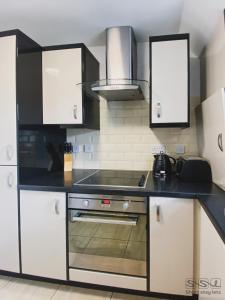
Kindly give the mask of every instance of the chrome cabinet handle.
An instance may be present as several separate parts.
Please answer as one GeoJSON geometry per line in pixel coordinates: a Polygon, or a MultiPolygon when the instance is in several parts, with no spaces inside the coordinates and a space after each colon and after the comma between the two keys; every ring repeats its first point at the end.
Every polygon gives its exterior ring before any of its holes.
{"type": "Polygon", "coordinates": [[[219,135],[218,133],[218,137],[217,140],[219,149],[223,152],[223,146],[222,137],[222,133],[220,133],[219,135]]]}
{"type": "Polygon", "coordinates": [[[10,145],[8,145],[6,149],[6,153],[8,160],[11,160],[13,157],[13,147],[10,145]]]}
{"type": "Polygon", "coordinates": [[[158,205],[156,205],[156,221],[159,222],[160,222],[160,206],[158,205]]]}
{"type": "Polygon", "coordinates": [[[12,188],[13,186],[14,181],[14,177],[12,173],[10,172],[7,178],[7,183],[9,188],[12,188]]]}
{"type": "Polygon", "coordinates": [[[60,214],[59,207],[59,201],[57,200],[55,200],[54,207],[54,211],[56,215],[59,215],[60,214]]]}
{"type": "Polygon", "coordinates": [[[156,106],[156,110],[157,118],[160,118],[161,116],[161,106],[160,102],[157,102],[156,106]]]}
{"type": "Polygon", "coordinates": [[[71,222],[83,222],[98,223],[103,224],[120,225],[125,225],[136,226],[137,224],[137,218],[130,220],[122,220],[110,219],[98,218],[86,217],[78,216],[74,216],[72,217],[71,218],[71,222]]]}
{"type": "Polygon", "coordinates": [[[74,119],[77,119],[77,105],[74,105],[73,109],[73,113],[74,119]]]}

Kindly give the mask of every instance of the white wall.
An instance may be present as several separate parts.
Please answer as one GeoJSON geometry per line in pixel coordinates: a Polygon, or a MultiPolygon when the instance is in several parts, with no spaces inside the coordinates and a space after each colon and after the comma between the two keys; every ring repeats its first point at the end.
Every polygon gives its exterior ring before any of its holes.
{"type": "MultiPolygon", "coordinates": [[[[82,152],[74,155],[74,168],[99,168],[148,170],[152,168],[153,156],[151,153],[151,148],[153,144],[163,143],[170,154],[175,156],[175,145],[180,143],[185,144],[186,155],[198,155],[198,151],[196,137],[196,133],[194,113],[194,107],[200,102],[199,81],[199,60],[196,58],[191,59],[191,128],[183,129],[175,129],[171,128],[163,129],[149,129],[149,101],[136,101],[106,102],[103,98],[100,102],[100,121],[101,131],[86,131],[75,129],[67,129],[67,139],[74,144],[93,144],[95,151],[91,154],[82,152]]],[[[148,43],[140,43],[138,46],[138,78],[149,80],[149,54],[148,43]]],[[[100,62],[100,78],[105,79],[105,47],[91,47],[90,50],[100,62]]]]}
{"type": "Polygon", "coordinates": [[[211,39],[202,55],[201,59],[202,75],[201,79],[202,83],[202,101],[209,97],[213,94],[219,89],[225,87],[225,25],[224,14],[221,14],[211,39]]]}

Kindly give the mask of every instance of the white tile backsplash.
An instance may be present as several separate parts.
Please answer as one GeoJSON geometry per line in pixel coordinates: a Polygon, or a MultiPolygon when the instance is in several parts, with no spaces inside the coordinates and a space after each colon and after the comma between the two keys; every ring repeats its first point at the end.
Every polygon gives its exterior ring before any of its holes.
{"type": "Polygon", "coordinates": [[[185,147],[185,155],[198,155],[194,114],[194,106],[200,102],[200,97],[192,97],[191,100],[191,112],[192,117],[191,128],[184,129],[174,128],[163,128],[153,129],[149,128],[149,111],[147,102],[135,102],[125,103],[119,102],[113,102],[107,105],[103,99],[100,105],[100,121],[101,131],[83,131],[75,129],[67,129],[67,139],[73,143],[84,145],[93,143],[93,153],[78,153],[74,154],[74,168],[89,168],[124,169],[133,169],[137,170],[146,169],[151,169],[153,164],[152,145],[157,144],[165,144],[167,150],[170,155],[176,156],[176,144],[183,144],[185,147]]]}

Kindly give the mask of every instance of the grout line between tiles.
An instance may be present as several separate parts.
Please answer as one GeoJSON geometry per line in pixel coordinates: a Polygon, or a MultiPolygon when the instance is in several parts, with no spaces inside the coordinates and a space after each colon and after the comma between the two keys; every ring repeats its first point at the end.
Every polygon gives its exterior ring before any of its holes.
{"type": "Polygon", "coordinates": [[[60,287],[60,285],[57,285],[57,289],[56,287],[54,294],[51,296],[49,300],[52,300],[55,296],[58,291],[59,291],[60,287]]]}
{"type": "Polygon", "coordinates": [[[8,286],[11,281],[12,283],[13,279],[11,276],[5,283],[4,285],[0,287],[0,291],[1,290],[8,286]]]}

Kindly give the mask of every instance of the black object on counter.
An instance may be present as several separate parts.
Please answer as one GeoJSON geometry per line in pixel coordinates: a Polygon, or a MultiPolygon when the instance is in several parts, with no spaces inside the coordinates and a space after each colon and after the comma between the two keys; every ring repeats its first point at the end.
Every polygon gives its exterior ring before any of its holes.
{"type": "Polygon", "coordinates": [[[156,177],[161,177],[170,176],[172,173],[172,167],[171,160],[173,161],[173,165],[177,164],[176,163],[176,160],[172,157],[171,157],[166,154],[162,152],[159,153],[161,154],[154,155],[155,161],[154,159],[153,168],[153,176],[156,177]]]}
{"type": "Polygon", "coordinates": [[[73,152],[73,148],[72,143],[69,143],[65,142],[64,145],[64,153],[72,153],[73,152]]]}
{"type": "Polygon", "coordinates": [[[209,164],[205,159],[198,157],[191,157],[183,158],[185,157],[181,157],[177,160],[177,164],[176,173],[179,179],[186,182],[212,182],[212,177],[211,168],[209,164]]]}
{"type": "Polygon", "coordinates": [[[138,184],[139,187],[143,187],[145,183],[146,178],[145,175],[142,175],[138,184]]]}

